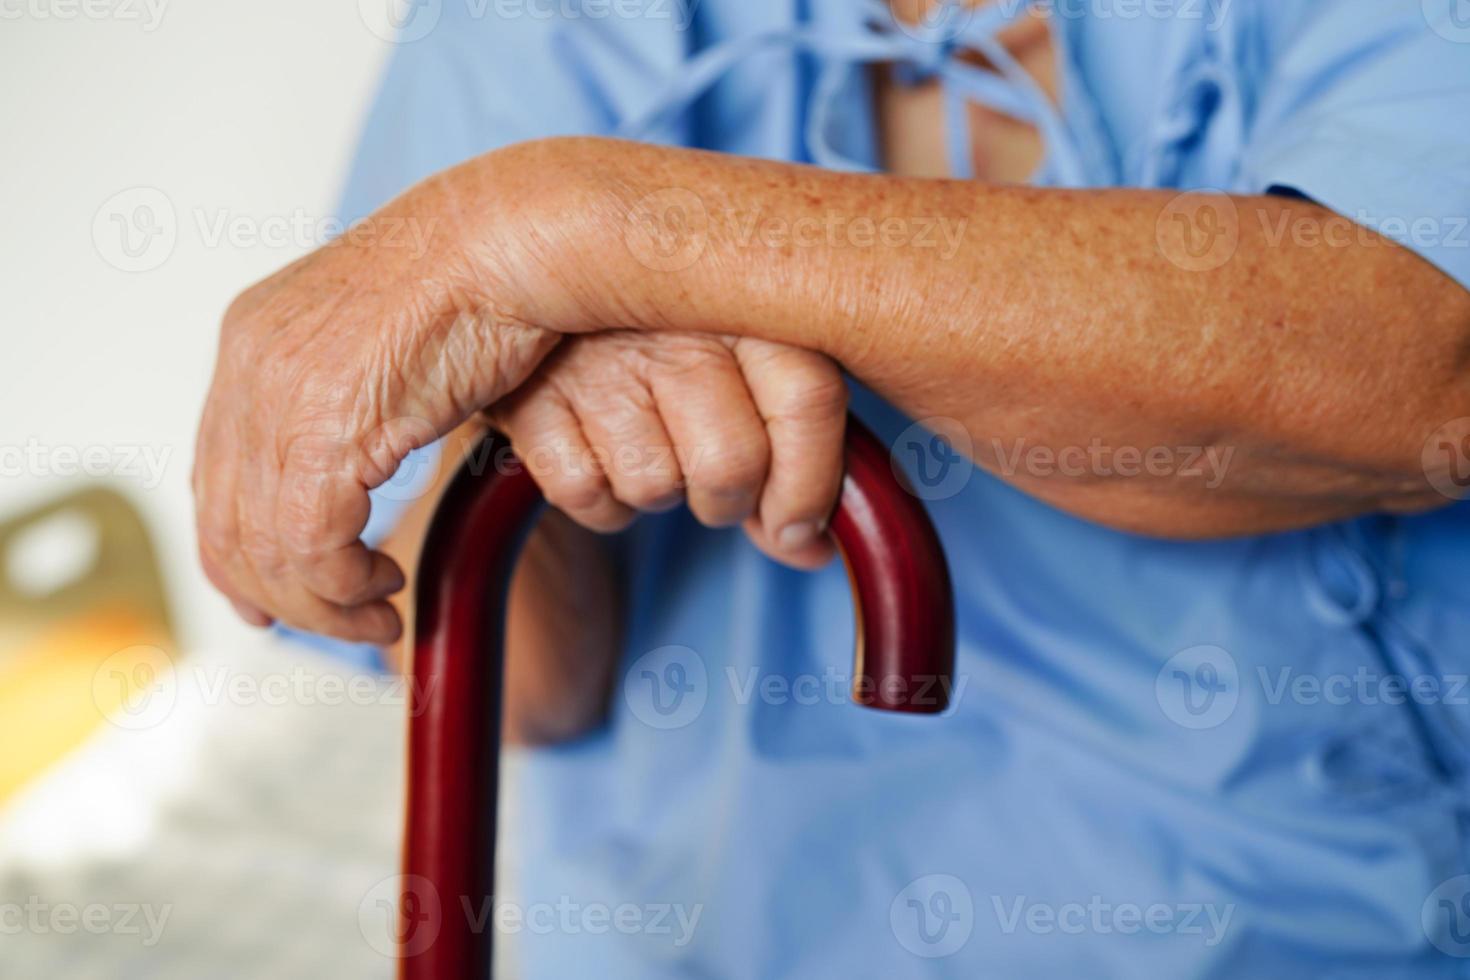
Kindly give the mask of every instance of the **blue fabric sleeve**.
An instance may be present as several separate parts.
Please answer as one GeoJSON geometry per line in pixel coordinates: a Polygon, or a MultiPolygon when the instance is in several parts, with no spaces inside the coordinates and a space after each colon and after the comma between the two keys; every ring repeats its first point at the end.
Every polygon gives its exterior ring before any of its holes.
{"type": "Polygon", "coordinates": [[[1272,1],[1263,32],[1267,68],[1242,166],[1250,190],[1293,190],[1417,252],[1463,285],[1470,286],[1470,19],[1461,11],[1463,0],[1303,0],[1282,4],[1272,1]]]}

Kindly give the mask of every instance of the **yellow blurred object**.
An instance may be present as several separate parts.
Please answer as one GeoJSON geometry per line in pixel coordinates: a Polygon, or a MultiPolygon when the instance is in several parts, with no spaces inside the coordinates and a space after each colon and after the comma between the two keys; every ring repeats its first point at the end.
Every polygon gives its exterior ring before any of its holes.
{"type": "Polygon", "coordinates": [[[0,525],[0,702],[0,802],[81,743],[110,718],[127,728],[148,723],[147,708],[157,713],[156,691],[171,680],[175,640],[154,553],[139,514],[126,499],[110,490],[95,488],[65,497],[0,525]]]}

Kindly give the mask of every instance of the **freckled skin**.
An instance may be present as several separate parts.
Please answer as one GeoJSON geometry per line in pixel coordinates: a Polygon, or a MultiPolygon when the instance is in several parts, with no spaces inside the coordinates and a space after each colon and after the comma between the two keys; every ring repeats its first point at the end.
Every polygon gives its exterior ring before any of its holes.
{"type": "MultiPolygon", "coordinates": [[[[722,447],[766,427],[763,466],[741,458],[740,479],[717,488],[738,504],[708,518],[718,524],[764,514],[766,486],[832,485],[833,454],[780,448],[762,402],[791,417],[786,446],[832,446],[842,412],[826,384],[839,364],[913,417],[948,416],[970,433],[976,462],[1051,504],[1118,529],[1183,538],[1266,532],[1381,510],[1419,510],[1446,502],[1429,487],[1419,457],[1426,437],[1447,421],[1470,414],[1470,294],[1411,252],[1366,232],[1342,244],[1272,237],[1281,217],[1323,223],[1332,216],[1309,201],[1235,197],[1236,226],[1226,260],[1211,265],[1171,237],[1174,193],[1131,190],[1070,191],[885,175],[858,175],[694,151],[570,137],[516,145],[467,162],[415,188],[379,212],[384,219],[435,220],[423,255],[347,240],[319,250],[241,294],[225,318],[216,373],[200,429],[195,478],[201,553],[207,573],[246,616],[374,642],[392,642],[402,627],[388,597],[404,584],[399,563],[357,541],[367,514],[366,490],[410,450],[489,406],[514,437],[536,405],[648,390],[655,366],[688,357],[687,375],[722,393],[712,407],[683,394],[644,402],[648,414],[700,441],[695,417],[721,418],[723,405],[757,405],[715,440],[722,447]],[[1008,470],[999,448],[1019,440],[1034,447],[1203,447],[1231,454],[1218,483],[1184,471],[1132,476],[1008,470]],[[692,192],[707,215],[692,262],[660,266],[661,221],[638,203],[672,188],[692,192]],[[903,228],[942,218],[952,235],[933,244],[874,241],[871,229],[892,218],[903,228]],[[745,238],[727,215],[760,215],[766,237],[745,238]],[[536,373],[543,363],[581,365],[577,383],[536,373]],[[776,235],[771,219],[812,229],[813,239],[776,235]],[[829,460],[813,470],[776,465],[783,458],[829,460]]],[[[807,562],[769,540],[774,527],[746,522],[759,544],[797,566],[807,562]]],[[[599,502],[561,487],[573,510],[599,502]]],[[[538,422],[553,439],[580,426],[538,422]]],[[[616,518],[616,494],[589,523],[616,518]]]]}

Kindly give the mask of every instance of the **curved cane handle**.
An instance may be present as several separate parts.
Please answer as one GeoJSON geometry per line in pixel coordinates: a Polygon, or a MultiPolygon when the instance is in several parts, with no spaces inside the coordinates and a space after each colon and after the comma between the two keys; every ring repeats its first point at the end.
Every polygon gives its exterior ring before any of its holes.
{"type": "MultiPolygon", "coordinates": [[[[505,598],[515,557],[543,502],[538,488],[499,434],[490,434],[471,455],[443,495],[427,536],[419,567],[414,629],[413,690],[408,757],[408,807],[398,934],[401,980],[479,980],[489,976],[493,933],[493,901],[505,598]]],[[[850,415],[847,423],[846,476],[830,529],[848,568],[857,616],[853,697],[859,703],[890,711],[936,713],[947,707],[954,653],[953,597],[943,551],[922,504],[894,474],[884,445],[850,415]]]]}

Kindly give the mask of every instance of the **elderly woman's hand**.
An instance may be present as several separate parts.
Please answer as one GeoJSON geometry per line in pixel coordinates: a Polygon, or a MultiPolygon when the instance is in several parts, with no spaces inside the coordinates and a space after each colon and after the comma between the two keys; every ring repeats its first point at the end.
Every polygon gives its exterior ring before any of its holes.
{"type": "MultiPolygon", "coordinates": [[[[435,439],[521,382],[561,338],[524,320],[519,311],[526,305],[517,285],[535,283],[527,252],[508,248],[494,260],[470,252],[455,222],[463,190],[452,173],[415,189],[339,239],[248,289],[233,302],[222,325],[215,373],[201,422],[193,473],[200,554],[207,575],[247,620],[262,626],[277,618],[295,626],[360,641],[391,642],[401,631],[400,619],[384,598],[403,586],[403,573],[391,559],[366,547],[359,539],[369,513],[368,490],[388,480],[408,452],[435,439]]],[[[515,206],[505,207],[507,220],[516,219],[515,206]]]]}
{"type": "Polygon", "coordinates": [[[839,481],[844,391],[835,365],[819,355],[759,340],[680,334],[588,333],[625,324],[602,320],[621,298],[592,310],[584,277],[561,260],[550,237],[621,240],[628,210],[598,206],[618,194],[587,195],[586,160],[558,171],[560,144],[490,154],[416,188],[341,238],[245,291],[230,307],[222,327],[217,365],[200,428],[194,474],[200,553],[206,572],[246,619],[261,626],[277,618],[297,627],[367,642],[390,643],[401,631],[400,618],[386,598],[404,586],[398,563],[359,540],[369,512],[368,491],[390,478],[403,458],[488,406],[528,455],[547,495],[583,523],[602,530],[625,523],[634,509],[665,507],[686,491],[696,516],[712,525],[745,521],[753,540],[775,556],[800,567],[825,561],[828,546],[812,535],[831,507],[839,481]],[[596,450],[610,466],[581,472],[570,466],[535,466],[535,457],[557,447],[596,450]],[[502,405],[569,333],[581,333],[527,390],[502,405]],[[669,448],[665,472],[652,465],[669,448]]]}
{"type": "Polygon", "coordinates": [[[800,568],[818,567],[832,555],[823,531],[840,489],[847,391],[836,363],[815,352],[755,339],[713,335],[619,330],[569,338],[522,387],[487,412],[494,426],[506,432],[550,502],[584,526],[605,532],[622,528],[640,511],[664,510],[685,499],[696,518],[712,527],[742,523],[753,542],[775,559],[800,568]]]}

